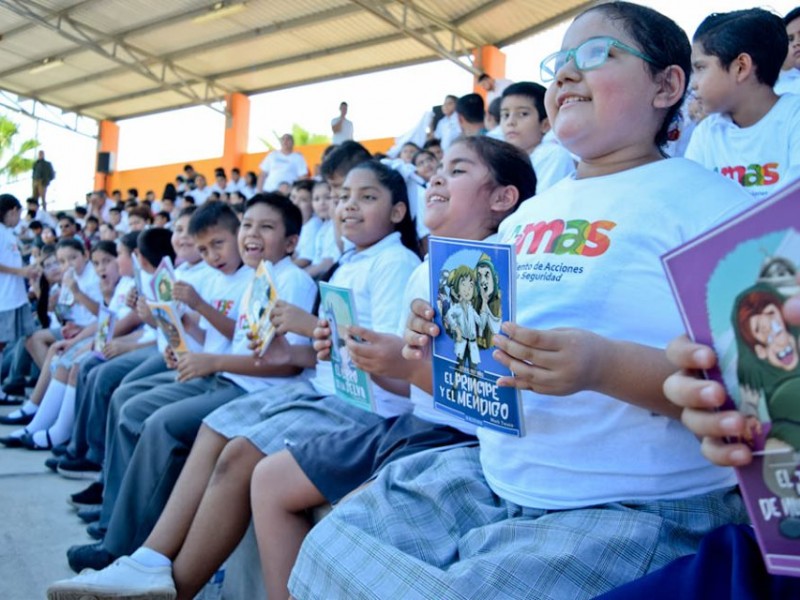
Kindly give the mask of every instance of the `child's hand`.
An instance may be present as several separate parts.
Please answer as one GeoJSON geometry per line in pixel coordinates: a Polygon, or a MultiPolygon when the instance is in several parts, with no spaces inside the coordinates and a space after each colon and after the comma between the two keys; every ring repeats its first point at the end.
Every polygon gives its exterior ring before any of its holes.
{"type": "Polygon", "coordinates": [[[177,368],[178,364],[178,358],[171,347],[167,346],[164,351],[163,355],[166,365],[168,369],[173,370],[177,368]]]}
{"type": "Polygon", "coordinates": [[[74,270],[70,268],[63,274],[61,284],[67,288],[74,293],[77,291],[78,287],[77,281],[74,270]]]}
{"type": "Polygon", "coordinates": [[[751,451],[746,443],[726,443],[723,438],[727,437],[745,439],[749,432],[746,417],[738,411],[732,410],[715,412],[726,400],[725,390],[719,382],[699,379],[699,371],[713,367],[716,363],[716,356],[712,348],[692,342],[685,336],[681,336],[670,343],[667,349],[667,356],[672,363],[681,370],[668,377],[664,384],[664,393],[672,403],[682,408],[681,419],[685,426],[702,440],[702,452],[707,459],[716,464],[724,466],[739,466],[747,464],[753,459],[751,451]]]}
{"type": "Polygon", "coordinates": [[[66,341],[76,336],[82,329],[82,328],[71,321],[67,321],[61,329],[62,336],[66,341]]]}
{"type": "Polygon", "coordinates": [[[506,336],[494,335],[493,342],[497,348],[492,355],[500,363],[510,368],[514,376],[500,378],[497,384],[503,387],[514,387],[551,395],[569,395],[582,390],[595,389],[598,375],[597,371],[605,344],[604,338],[589,331],[569,328],[560,328],[544,331],[528,329],[507,321],[501,327],[506,336]]]}
{"type": "Polygon", "coordinates": [[[38,266],[31,265],[20,268],[20,275],[25,278],[31,281],[37,281],[41,275],[42,271],[38,266]]]}
{"type": "Polygon", "coordinates": [[[283,335],[276,334],[272,339],[269,345],[263,355],[259,356],[260,350],[254,350],[255,360],[255,365],[260,366],[263,364],[269,364],[273,366],[284,366],[290,364],[290,345],[283,335]]]}
{"type": "Polygon", "coordinates": [[[64,339],[56,342],[52,345],[53,350],[56,354],[60,354],[64,352],[70,348],[74,344],[68,339],[64,339]]]}
{"type": "Polygon", "coordinates": [[[107,359],[111,359],[125,353],[128,349],[127,344],[119,340],[112,340],[103,347],[102,352],[103,356],[107,359]]]}
{"type": "Polygon", "coordinates": [[[173,299],[183,303],[195,311],[202,302],[202,299],[193,287],[189,284],[182,281],[176,281],[173,287],[173,299]]]}
{"type": "MultiPolygon", "coordinates": [[[[138,309],[138,304],[139,296],[135,286],[128,290],[125,301],[126,306],[131,309],[138,309]]],[[[144,300],[144,298],[141,299],[144,300]]]]}
{"type": "Polygon", "coordinates": [[[275,304],[271,312],[270,317],[271,322],[276,329],[276,333],[283,335],[290,332],[296,333],[305,337],[312,337],[315,328],[317,324],[317,318],[313,315],[292,304],[279,299],[275,304]]]}
{"type": "Polygon", "coordinates": [[[203,377],[215,372],[214,358],[213,355],[198,353],[185,353],[178,357],[177,364],[177,369],[178,373],[177,382],[184,382],[194,378],[203,377]]]}
{"type": "Polygon", "coordinates": [[[402,350],[402,356],[408,360],[425,360],[430,358],[431,348],[431,339],[439,336],[439,327],[433,322],[434,314],[433,308],[428,302],[421,299],[415,299],[411,305],[411,313],[408,319],[405,332],[403,337],[405,344],[402,350]]]}
{"type": "Polygon", "coordinates": [[[404,345],[402,338],[389,334],[383,334],[358,326],[350,326],[347,330],[346,344],[351,358],[357,367],[374,375],[390,377],[397,377],[401,375],[397,368],[398,363],[403,363],[402,352],[404,345]]]}
{"type": "Polygon", "coordinates": [[[142,296],[137,296],[135,307],[137,315],[142,322],[152,327],[156,327],[157,324],[146,299],[142,296]]]}
{"type": "Polygon", "coordinates": [[[332,343],[330,326],[326,319],[319,319],[313,333],[313,347],[317,354],[317,360],[330,360],[330,356],[332,343]]]}

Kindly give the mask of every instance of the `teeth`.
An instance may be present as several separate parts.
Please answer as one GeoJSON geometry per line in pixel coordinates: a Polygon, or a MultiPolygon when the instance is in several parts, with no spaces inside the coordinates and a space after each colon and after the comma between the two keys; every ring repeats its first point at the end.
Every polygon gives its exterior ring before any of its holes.
{"type": "Polygon", "coordinates": [[[448,200],[442,196],[440,195],[431,195],[428,199],[428,201],[432,203],[435,202],[447,202],[448,200]]]}
{"type": "Polygon", "coordinates": [[[588,99],[577,97],[569,97],[565,99],[564,99],[562,103],[562,106],[568,104],[580,102],[586,102],[589,100],[588,99]]]}

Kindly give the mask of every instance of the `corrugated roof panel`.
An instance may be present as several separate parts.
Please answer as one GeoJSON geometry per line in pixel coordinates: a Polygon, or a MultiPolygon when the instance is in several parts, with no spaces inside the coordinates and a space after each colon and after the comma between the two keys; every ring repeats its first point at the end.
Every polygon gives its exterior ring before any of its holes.
{"type": "Polygon", "coordinates": [[[10,32],[12,32],[21,27],[25,26],[29,22],[23,17],[19,16],[15,13],[3,7],[0,7],[0,34],[4,35],[4,37],[10,32]]]}
{"type": "Polygon", "coordinates": [[[166,107],[165,110],[186,105],[188,101],[185,97],[173,92],[164,92],[162,93],[127,101],[123,101],[95,108],[88,112],[97,118],[107,118],[114,115],[121,114],[131,115],[154,111],[162,110],[162,107],[166,107]]]}
{"type": "Polygon", "coordinates": [[[505,40],[516,37],[523,32],[529,32],[535,25],[545,22],[567,18],[577,10],[592,3],[585,0],[562,0],[558,1],[544,0],[533,3],[517,0],[499,5],[484,12],[479,17],[469,21],[462,26],[465,31],[483,36],[490,35],[501,40],[505,40]]]}
{"type": "Polygon", "coordinates": [[[72,17],[79,22],[100,31],[106,32],[110,34],[129,29],[165,16],[185,11],[194,7],[204,6],[211,3],[206,0],[170,0],[166,3],[162,0],[127,0],[123,2],[111,2],[107,1],[90,3],[84,7],[80,7],[71,12],[72,17]]]}
{"type": "Polygon", "coordinates": [[[315,47],[290,32],[278,35],[272,35],[265,38],[252,39],[245,42],[198,54],[178,61],[179,65],[191,70],[208,74],[212,74],[256,64],[270,60],[279,60],[289,57],[313,51],[315,47]]]}
{"type": "Polygon", "coordinates": [[[148,85],[148,80],[140,75],[131,74],[121,78],[108,82],[97,83],[93,82],[82,85],[73,86],[52,92],[42,96],[43,100],[52,103],[57,100],[58,104],[70,108],[96,102],[115,97],[123,93],[129,93],[137,91],[148,85]]]}

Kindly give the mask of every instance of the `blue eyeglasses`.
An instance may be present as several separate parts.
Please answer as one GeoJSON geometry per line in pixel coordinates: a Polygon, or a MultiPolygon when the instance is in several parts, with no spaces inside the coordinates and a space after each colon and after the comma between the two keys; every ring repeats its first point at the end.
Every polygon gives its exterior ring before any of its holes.
{"type": "Polygon", "coordinates": [[[654,60],[636,49],[610,37],[595,37],[587,40],[575,48],[555,52],[544,59],[540,65],[540,77],[543,82],[549,82],[554,80],[558,72],[570,59],[574,59],[575,67],[581,71],[586,71],[598,68],[606,62],[612,47],[618,48],[652,64],[657,64],[654,60]]]}

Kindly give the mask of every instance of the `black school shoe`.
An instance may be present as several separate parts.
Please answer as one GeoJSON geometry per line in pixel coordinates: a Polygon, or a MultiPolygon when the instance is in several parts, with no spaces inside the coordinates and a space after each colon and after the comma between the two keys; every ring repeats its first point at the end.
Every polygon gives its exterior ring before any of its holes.
{"type": "Polygon", "coordinates": [[[77,574],[88,568],[96,570],[100,570],[111,564],[116,558],[103,547],[103,541],[90,544],[72,546],[67,552],[67,556],[69,565],[77,574]]]}
{"type": "Polygon", "coordinates": [[[26,387],[26,380],[22,378],[7,383],[2,386],[2,391],[7,395],[13,396],[20,397],[25,395],[26,387]]]}
{"type": "Polygon", "coordinates": [[[6,425],[19,426],[24,426],[29,424],[34,418],[34,414],[27,414],[23,412],[23,414],[19,416],[15,417],[8,415],[0,416],[0,424],[6,425]]]}
{"type": "Polygon", "coordinates": [[[26,398],[20,396],[12,395],[3,392],[0,396],[0,406],[15,406],[23,404],[26,398]]]}
{"type": "Polygon", "coordinates": [[[95,508],[102,505],[103,486],[102,482],[94,482],[85,489],[72,495],[71,494],[67,501],[77,509],[90,508],[95,508]]]}
{"type": "MultiPolygon", "coordinates": [[[[90,524],[99,521],[101,514],[102,509],[98,506],[93,507],[85,509],[81,509],[77,511],[77,515],[80,520],[86,524],[90,524]]],[[[93,539],[99,539],[98,537],[93,539]]]]}
{"type": "Polygon", "coordinates": [[[58,474],[67,479],[85,479],[96,480],[98,475],[101,471],[101,465],[84,458],[72,458],[64,455],[59,462],[57,469],[58,474]]]}

